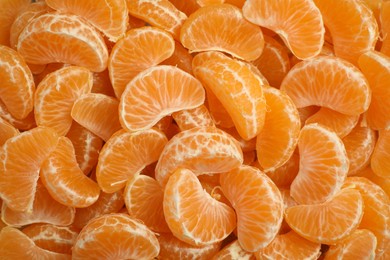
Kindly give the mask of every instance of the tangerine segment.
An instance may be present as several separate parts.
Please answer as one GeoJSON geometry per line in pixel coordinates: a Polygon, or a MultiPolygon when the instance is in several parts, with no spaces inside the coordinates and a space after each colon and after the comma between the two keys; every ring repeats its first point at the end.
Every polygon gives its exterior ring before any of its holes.
{"type": "Polygon", "coordinates": [[[167,142],[167,138],[162,132],[152,129],[131,133],[124,130],[117,131],[105,144],[100,152],[98,162],[96,169],[96,175],[97,181],[102,190],[107,193],[113,193],[125,187],[127,181],[137,175],[148,165],[158,160],[159,157],[163,149],[167,142]]]}
{"type": "Polygon", "coordinates": [[[158,258],[159,259],[169,260],[184,259],[210,260],[218,251],[220,247],[221,243],[219,242],[213,244],[202,246],[194,246],[186,243],[180,240],[169,233],[161,233],[158,238],[160,245],[160,252],[158,258]]]}
{"type": "Polygon", "coordinates": [[[247,0],[242,9],[245,18],[251,22],[276,32],[283,40],[294,55],[300,59],[306,59],[314,57],[320,53],[324,42],[324,36],[325,30],[321,14],[319,10],[311,0],[279,0],[275,1],[257,0],[247,0]]]}
{"type": "Polygon", "coordinates": [[[233,122],[231,117],[226,110],[222,104],[210,89],[206,89],[207,98],[206,99],[206,104],[214,121],[217,126],[225,128],[234,128],[234,122],[233,122]]]}
{"type": "Polygon", "coordinates": [[[314,204],[323,203],[331,198],[340,191],[341,187],[344,182],[348,172],[349,166],[349,162],[343,142],[335,133],[317,124],[310,124],[303,127],[301,131],[298,143],[300,158],[299,172],[291,185],[291,196],[300,204],[314,204]]]}
{"type": "Polygon", "coordinates": [[[161,187],[155,179],[146,175],[138,175],[128,181],[123,194],[127,210],[130,216],[140,220],[150,229],[155,232],[170,232],[165,220],[163,210],[163,197],[164,193],[161,187]]]}
{"type": "Polygon", "coordinates": [[[366,111],[370,105],[371,97],[371,91],[368,82],[362,73],[354,66],[350,63],[339,58],[330,56],[319,56],[312,59],[300,62],[291,69],[284,79],[281,85],[281,89],[285,91],[292,99],[298,108],[314,105],[328,108],[347,115],[358,115],[366,111]]]}
{"type": "Polygon", "coordinates": [[[79,167],[77,162],[74,148],[72,142],[66,137],[60,137],[56,148],[43,163],[40,170],[40,176],[43,183],[48,190],[49,194],[56,200],[62,204],[72,207],[87,207],[96,202],[99,196],[100,190],[99,186],[95,182],[85,175],[79,167]]]}
{"type": "Polygon", "coordinates": [[[75,214],[75,209],[61,204],[53,199],[45,187],[39,182],[38,182],[35,193],[33,205],[31,210],[25,211],[17,211],[12,209],[3,203],[1,211],[1,218],[7,225],[12,226],[19,227],[27,225],[34,223],[49,223],[55,225],[63,226],[67,226],[73,223],[74,218],[75,214]]]}
{"type": "Polygon", "coordinates": [[[28,236],[37,246],[41,248],[49,251],[71,255],[71,248],[76,239],[78,233],[70,227],[63,227],[57,226],[50,224],[33,224],[26,227],[22,229],[22,232],[28,236]]]}
{"type": "Polygon", "coordinates": [[[181,167],[186,168],[192,171],[197,175],[219,173],[229,171],[239,166],[243,163],[243,154],[239,143],[233,137],[221,130],[215,127],[196,127],[177,134],[167,143],[162,151],[155,170],[155,175],[157,180],[161,186],[165,186],[171,174],[177,169],[181,167]]]}
{"type": "Polygon", "coordinates": [[[143,224],[127,215],[123,214],[107,214],[92,220],[81,230],[72,249],[72,259],[147,259],[152,259],[158,255],[160,248],[156,235],[143,224]]]}
{"type": "Polygon", "coordinates": [[[71,112],[71,118],[78,123],[105,141],[106,141],[117,131],[121,129],[121,126],[119,120],[118,109],[119,103],[116,98],[97,93],[89,93],[79,97],[73,104],[71,112]]]}
{"type": "Polygon", "coordinates": [[[14,50],[6,46],[0,45],[0,77],[2,80],[2,86],[0,89],[0,98],[7,108],[11,115],[18,119],[26,118],[33,109],[33,99],[35,90],[35,86],[32,74],[22,56],[14,50]]]}
{"type": "Polygon", "coordinates": [[[2,102],[0,98],[0,117],[4,119],[16,128],[20,130],[28,130],[33,128],[37,126],[36,125],[33,111],[30,112],[26,118],[22,119],[17,119],[10,114],[3,101],[2,102]]]}
{"type": "Polygon", "coordinates": [[[238,240],[242,248],[249,252],[254,252],[268,245],[276,236],[282,223],[284,206],[282,197],[277,187],[266,175],[256,168],[244,165],[227,173],[220,174],[220,183],[224,194],[230,202],[235,210],[237,215],[237,232],[238,240]]]}
{"type": "Polygon", "coordinates": [[[378,186],[367,179],[363,177],[348,177],[344,185],[346,187],[351,187],[358,190],[361,194],[363,198],[364,204],[363,216],[358,228],[367,229],[373,232],[377,240],[376,252],[376,256],[379,257],[386,251],[388,246],[390,246],[390,200],[386,193],[378,186]]]}
{"type": "Polygon", "coordinates": [[[187,130],[198,126],[204,127],[211,126],[215,126],[213,119],[211,115],[206,106],[202,105],[198,107],[193,109],[179,111],[172,114],[172,116],[175,121],[179,127],[181,131],[187,130]]]}
{"type": "Polygon", "coordinates": [[[175,47],[174,40],[170,34],[161,29],[149,26],[129,30],[124,37],[117,41],[112,50],[109,57],[108,66],[109,75],[113,86],[116,97],[120,98],[127,85],[136,75],[142,71],[158,64],[168,58],[173,54],[175,47]]]}
{"type": "Polygon", "coordinates": [[[0,255],[5,259],[47,259],[70,260],[71,256],[67,254],[63,254],[57,253],[43,249],[37,246],[32,239],[31,239],[21,231],[15,228],[11,227],[4,227],[0,232],[0,255]]]}
{"type": "Polygon", "coordinates": [[[313,205],[299,205],[290,207],[285,210],[285,219],[290,227],[301,236],[313,242],[331,245],[336,243],[348,236],[357,228],[362,218],[363,214],[364,205],[362,196],[358,190],[349,188],[345,188],[338,193],[326,202],[313,205]]]}
{"type": "Polygon", "coordinates": [[[357,229],[352,234],[336,244],[337,245],[331,245],[328,250],[325,254],[324,260],[339,259],[375,259],[375,249],[377,245],[377,240],[374,234],[368,230],[364,229],[357,229]]]}
{"type": "Polygon", "coordinates": [[[124,35],[126,31],[129,18],[125,0],[102,0],[98,1],[94,0],[84,1],[81,2],[76,0],[47,0],[46,2],[48,6],[62,13],[72,13],[84,18],[94,26],[105,34],[111,41],[116,42],[116,40],[124,35]]]}
{"type": "Polygon", "coordinates": [[[234,241],[230,243],[223,248],[216,254],[214,256],[211,260],[230,260],[235,259],[250,260],[254,260],[256,259],[253,253],[248,252],[243,249],[240,245],[239,241],[238,240],[234,240],[234,241]]]}
{"type": "Polygon", "coordinates": [[[306,119],[305,124],[317,123],[322,125],[328,128],[333,131],[341,138],[343,138],[349,134],[357,124],[359,119],[359,115],[346,115],[325,107],[321,107],[320,110],[306,119]]]}
{"type": "Polygon", "coordinates": [[[187,18],[185,14],[177,9],[170,1],[166,0],[127,0],[127,6],[131,15],[135,17],[139,18],[145,21],[149,24],[165,30],[171,33],[175,39],[179,39],[180,29],[183,23],[187,18]]]}
{"type": "Polygon", "coordinates": [[[225,204],[216,200],[202,188],[201,184],[193,172],[184,168],[180,168],[173,172],[168,181],[164,190],[164,194],[163,207],[165,218],[170,229],[175,237],[191,245],[195,246],[210,245],[222,241],[233,231],[236,226],[236,216],[234,210],[225,204]]]}
{"type": "Polygon", "coordinates": [[[233,56],[244,60],[251,61],[257,59],[262,53],[264,46],[264,39],[261,29],[257,26],[251,23],[244,18],[240,9],[232,5],[224,4],[214,4],[200,8],[189,16],[187,20],[183,24],[180,35],[180,40],[183,45],[192,52],[211,51],[223,51],[233,56]]]}
{"type": "Polygon", "coordinates": [[[71,127],[72,122],[71,111],[73,104],[80,95],[90,92],[93,84],[93,80],[92,73],[86,68],[74,66],[69,66],[55,71],[47,75],[39,84],[35,94],[34,109],[35,120],[39,126],[46,126],[51,127],[56,130],[59,135],[65,135],[71,127]]]}
{"type": "Polygon", "coordinates": [[[366,52],[374,49],[378,36],[378,26],[372,11],[371,11],[363,0],[354,1],[324,0],[315,0],[313,1],[321,12],[324,23],[331,34],[335,55],[355,64],[360,55],[366,52]]]}
{"type": "Polygon", "coordinates": [[[189,52],[180,42],[176,41],[175,42],[175,48],[173,54],[167,59],[165,60],[160,64],[165,65],[171,65],[176,66],[181,69],[190,74],[192,74],[192,61],[193,57],[192,56],[189,52]]]}
{"type": "Polygon", "coordinates": [[[44,127],[38,127],[31,130],[27,131],[7,140],[0,150],[0,195],[3,201],[10,208],[17,211],[31,211],[33,207],[34,196],[36,191],[37,182],[39,177],[39,170],[43,162],[55,148],[58,141],[58,137],[56,133],[53,129],[44,127]]]}
{"type": "Polygon", "coordinates": [[[1,117],[0,118],[0,147],[9,139],[19,134],[19,130],[12,125],[1,117]]]}
{"type": "Polygon", "coordinates": [[[264,124],[266,108],[266,102],[263,93],[263,82],[257,74],[253,71],[251,66],[244,62],[230,58],[222,53],[216,52],[207,52],[196,55],[193,60],[193,71],[195,76],[202,82],[204,86],[212,92],[221,103],[231,117],[237,130],[241,137],[247,140],[254,138],[261,132],[264,124]]]}
{"type": "Polygon", "coordinates": [[[390,101],[387,97],[390,95],[390,91],[388,87],[390,83],[390,57],[375,51],[365,53],[359,57],[358,62],[360,68],[367,79],[372,90],[372,99],[366,114],[366,119],[369,127],[377,130],[386,128],[390,126],[390,101]]]}
{"type": "Polygon", "coordinates": [[[309,241],[299,235],[293,231],[291,231],[285,234],[279,235],[266,247],[260,250],[255,253],[257,259],[278,259],[276,258],[285,259],[317,259],[321,254],[320,250],[322,245],[319,243],[309,241]]]}
{"type": "Polygon", "coordinates": [[[381,30],[382,38],[383,36],[381,50],[381,54],[382,53],[388,56],[390,55],[390,8],[390,4],[388,1],[384,1],[381,5],[380,14],[381,30]]]}
{"type": "Polygon", "coordinates": [[[205,92],[200,82],[191,75],[174,66],[160,65],[146,70],[138,74],[127,86],[121,97],[119,107],[119,115],[120,121],[123,127],[131,131],[136,131],[148,129],[157,123],[162,118],[174,112],[186,109],[193,109],[203,104],[205,99],[205,92]]]}
{"type": "Polygon", "coordinates": [[[379,133],[379,137],[376,144],[373,152],[371,158],[371,167],[374,173],[379,176],[385,178],[389,178],[390,176],[390,128],[389,130],[385,129],[387,130],[381,130],[379,133]]]}
{"type": "Polygon", "coordinates": [[[264,94],[266,101],[267,109],[264,126],[261,132],[256,138],[256,144],[257,158],[262,168],[266,172],[275,170],[287,162],[292,155],[296,147],[301,127],[299,115],[297,108],[288,95],[274,88],[264,88],[264,94]]]}
{"type": "Polygon", "coordinates": [[[36,64],[61,63],[72,64],[85,67],[94,72],[101,72],[107,67],[108,51],[103,38],[94,28],[76,15],[61,13],[48,13],[40,16],[29,23],[20,34],[17,46],[18,51],[28,63],[36,64]],[[66,43],[62,45],[59,42],[66,43]]]}

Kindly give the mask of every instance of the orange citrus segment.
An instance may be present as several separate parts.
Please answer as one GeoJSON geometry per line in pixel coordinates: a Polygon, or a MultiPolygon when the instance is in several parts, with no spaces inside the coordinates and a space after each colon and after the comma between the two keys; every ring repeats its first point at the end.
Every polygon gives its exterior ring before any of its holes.
{"type": "Polygon", "coordinates": [[[40,176],[43,183],[52,197],[62,204],[73,207],[86,207],[95,203],[99,196],[100,190],[99,186],[82,172],[77,163],[75,152],[72,142],[67,137],[60,137],[56,148],[43,163],[40,170],[40,176]]]}
{"type": "Polygon", "coordinates": [[[103,94],[95,93],[89,93],[79,97],[73,104],[71,112],[71,118],[78,123],[105,141],[107,141],[114,133],[122,128],[119,121],[118,108],[119,104],[118,100],[113,97],[107,96],[103,94]]]}
{"type": "Polygon", "coordinates": [[[260,250],[255,253],[257,259],[276,259],[280,257],[280,259],[318,259],[320,254],[321,244],[309,241],[305,239],[293,231],[287,232],[289,233],[279,235],[266,247],[260,250]]]}
{"type": "Polygon", "coordinates": [[[367,6],[364,0],[347,1],[333,0],[315,0],[313,1],[321,12],[324,23],[331,35],[334,48],[335,55],[355,64],[360,55],[370,50],[373,50],[379,35],[378,30],[378,26],[372,11],[367,6]]]}
{"type": "Polygon", "coordinates": [[[30,70],[21,55],[14,50],[8,47],[0,45],[0,77],[2,80],[0,91],[0,98],[7,108],[11,115],[18,119],[26,118],[33,109],[33,100],[35,89],[33,77],[30,70]]]}
{"type": "Polygon", "coordinates": [[[192,74],[192,61],[193,57],[192,56],[189,52],[180,42],[176,41],[175,42],[175,48],[173,54],[168,58],[161,63],[163,65],[171,65],[176,66],[181,69],[188,73],[192,74]]]}
{"type": "Polygon", "coordinates": [[[379,137],[376,144],[373,152],[371,158],[371,167],[374,173],[379,176],[385,178],[389,178],[390,176],[390,129],[382,130],[379,133],[379,137]]]}
{"type": "Polygon", "coordinates": [[[253,253],[248,252],[243,249],[240,245],[239,241],[238,240],[234,240],[234,241],[230,243],[220,250],[218,253],[213,256],[212,260],[230,260],[237,259],[250,260],[254,260],[256,259],[253,253]]]}
{"type": "Polygon", "coordinates": [[[205,126],[203,127],[210,126],[214,126],[214,122],[206,106],[202,105],[198,107],[193,109],[188,110],[184,110],[173,113],[172,116],[175,121],[179,127],[181,131],[187,130],[192,128],[194,127],[205,126]]]}
{"type": "Polygon", "coordinates": [[[50,13],[39,16],[28,24],[21,33],[18,40],[17,49],[19,53],[23,56],[26,62],[34,64],[45,64],[57,62],[83,66],[95,72],[103,71],[107,67],[108,53],[107,48],[101,35],[90,25],[76,15],[57,13],[50,13]],[[59,42],[66,42],[66,47],[62,46],[59,42]]]}
{"type": "Polygon", "coordinates": [[[10,113],[3,102],[2,102],[0,98],[0,117],[4,119],[19,130],[28,130],[33,128],[36,127],[36,124],[33,111],[30,112],[26,118],[22,119],[17,119],[13,116],[10,113]]]}
{"type": "Polygon", "coordinates": [[[298,175],[291,184],[291,196],[300,204],[315,204],[322,203],[332,198],[335,194],[339,192],[348,172],[349,166],[349,162],[343,142],[335,133],[317,124],[310,124],[303,127],[301,131],[298,143],[300,159],[298,175]]]}
{"type": "Polygon", "coordinates": [[[150,128],[154,125],[162,118],[175,112],[185,109],[193,109],[203,104],[205,97],[205,92],[200,82],[191,75],[175,67],[166,65],[159,65],[146,70],[138,74],[127,86],[121,97],[119,107],[119,115],[120,121],[123,127],[131,131],[136,131],[150,128]]]}
{"type": "Polygon", "coordinates": [[[285,218],[289,226],[297,233],[303,237],[313,242],[325,244],[334,244],[350,235],[355,230],[356,230],[362,218],[364,205],[362,196],[358,190],[347,188],[342,190],[326,202],[313,205],[299,205],[290,207],[285,210],[285,218]]]}
{"type": "Polygon", "coordinates": [[[380,4],[382,4],[380,11],[381,32],[382,40],[382,45],[380,51],[384,54],[388,56],[390,55],[390,4],[387,0],[380,4]]]}
{"type": "Polygon", "coordinates": [[[148,165],[156,161],[159,157],[163,149],[167,142],[167,139],[163,133],[153,129],[145,130],[132,133],[122,130],[121,130],[114,134],[105,144],[100,152],[96,172],[97,182],[103,191],[109,193],[115,192],[126,186],[127,181],[139,173],[148,165]]]}
{"type": "Polygon", "coordinates": [[[384,178],[376,175],[372,170],[370,166],[368,166],[362,170],[358,172],[357,172],[355,176],[360,177],[364,177],[366,178],[377,185],[383,189],[388,196],[389,198],[390,196],[390,179],[388,178],[384,178]]]}
{"type": "Polygon", "coordinates": [[[319,10],[311,0],[279,0],[275,1],[257,0],[247,0],[242,9],[245,18],[251,22],[276,32],[283,40],[295,56],[301,59],[307,59],[315,56],[319,54],[323,45],[325,31],[321,14],[319,10]]]}
{"type": "Polygon", "coordinates": [[[292,99],[298,108],[314,105],[328,108],[347,115],[357,115],[363,113],[368,109],[371,99],[371,91],[367,81],[363,74],[354,66],[348,62],[336,57],[328,56],[319,56],[312,59],[300,62],[291,69],[284,79],[281,85],[281,89],[285,91],[292,99]]]}
{"type": "Polygon", "coordinates": [[[42,127],[38,127],[31,130],[27,131],[7,140],[0,150],[0,196],[6,205],[13,210],[26,211],[31,211],[33,207],[34,197],[39,176],[39,170],[43,162],[55,148],[58,141],[58,137],[55,131],[50,128],[42,127]]]}
{"type": "Polygon", "coordinates": [[[231,203],[237,214],[237,232],[238,240],[243,249],[250,252],[254,252],[268,245],[274,239],[278,232],[283,219],[283,201],[280,192],[276,186],[266,175],[256,168],[248,166],[242,166],[227,173],[220,174],[220,182],[223,193],[231,203]]]}
{"type": "Polygon", "coordinates": [[[186,168],[192,171],[197,175],[219,173],[229,171],[241,165],[243,161],[243,155],[239,143],[233,137],[221,130],[215,127],[197,127],[181,132],[174,136],[165,146],[156,165],[155,173],[157,181],[164,187],[168,180],[170,175],[177,169],[181,167],[186,168]]]}
{"type": "Polygon", "coordinates": [[[259,134],[264,124],[266,108],[265,99],[263,93],[263,82],[247,63],[233,59],[219,52],[205,52],[195,56],[193,60],[193,70],[194,74],[203,84],[207,89],[211,90],[224,107],[231,117],[238,132],[245,140],[253,138],[259,134]]]}
{"type": "Polygon", "coordinates": [[[236,216],[234,210],[225,204],[216,200],[203,189],[199,181],[196,177],[194,173],[186,169],[180,168],[172,173],[165,187],[164,192],[163,208],[166,221],[174,236],[185,242],[195,246],[207,245],[222,241],[233,231],[236,226],[236,216]]]}
{"type": "Polygon", "coordinates": [[[11,124],[2,118],[0,116],[0,147],[9,139],[19,134],[19,130],[16,128],[11,124]]]}
{"type": "Polygon", "coordinates": [[[368,126],[376,130],[383,129],[390,126],[390,102],[387,97],[390,95],[390,91],[388,87],[390,83],[390,57],[378,52],[372,51],[365,53],[359,57],[358,62],[359,66],[369,83],[372,91],[372,99],[366,114],[366,118],[368,126]]]}
{"type": "Polygon", "coordinates": [[[151,25],[158,27],[167,31],[171,33],[175,39],[179,39],[180,29],[183,23],[187,18],[185,14],[177,9],[170,1],[166,0],[152,0],[154,1],[146,0],[148,1],[140,0],[127,0],[127,5],[130,14],[145,21],[151,25]]]}
{"type": "Polygon", "coordinates": [[[292,155],[297,144],[301,126],[298,110],[288,95],[274,88],[268,87],[270,88],[264,88],[264,94],[266,101],[267,109],[264,126],[257,138],[256,144],[257,158],[261,166],[265,172],[273,171],[287,162],[292,155]]]}
{"type": "Polygon", "coordinates": [[[100,1],[92,0],[87,1],[67,0],[47,0],[46,2],[48,6],[62,13],[72,13],[84,18],[107,36],[110,40],[114,42],[126,32],[128,20],[129,18],[125,0],[98,0],[100,1]]]}
{"type": "Polygon", "coordinates": [[[160,29],[149,26],[129,30],[123,38],[119,39],[111,51],[108,63],[108,69],[110,77],[115,93],[116,97],[120,98],[128,83],[140,72],[158,64],[172,55],[175,47],[173,38],[170,34],[160,29]]]}
{"type": "Polygon", "coordinates": [[[107,214],[92,220],[81,230],[72,249],[72,259],[120,259],[152,259],[157,256],[160,248],[156,235],[140,222],[124,214],[107,214]]]}
{"type": "Polygon", "coordinates": [[[73,66],[69,66],[55,71],[47,75],[39,84],[35,94],[34,109],[35,120],[39,126],[46,126],[51,127],[56,130],[59,135],[65,135],[70,129],[72,122],[71,112],[73,104],[79,96],[90,92],[92,87],[93,81],[92,74],[87,68],[73,66]]]}
{"type": "Polygon", "coordinates": [[[126,183],[126,187],[123,194],[127,210],[130,216],[140,220],[150,229],[155,232],[170,232],[165,220],[163,210],[163,198],[164,192],[156,180],[151,177],[144,175],[136,175],[126,183]]]}
{"type": "Polygon", "coordinates": [[[263,35],[261,29],[257,26],[249,22],[244,18],[240,9],[234,6],[225,4],[216,4],[203,7],[194,12],[183,24],[180,35],[180,40],[183,45],[192,52],[211,51],[220,51],[225,52],[235,57],[245,60],[251,61],[257,59],[262,53],[264,45],[263,35]]]}

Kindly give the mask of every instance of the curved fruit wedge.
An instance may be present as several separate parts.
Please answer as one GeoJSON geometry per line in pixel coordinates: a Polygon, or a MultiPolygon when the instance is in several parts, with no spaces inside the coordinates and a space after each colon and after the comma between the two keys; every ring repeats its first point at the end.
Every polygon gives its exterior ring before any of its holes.
{"type": "Polygon", "coordinates": [[[387,130],[381,130],[379,133],[379,137],[376,144],[373,152],[371,158],[371,167],[374,173],[379,176],[385,178],[390,178],[390,128],[389,130],[385,129],[387,130]]]}

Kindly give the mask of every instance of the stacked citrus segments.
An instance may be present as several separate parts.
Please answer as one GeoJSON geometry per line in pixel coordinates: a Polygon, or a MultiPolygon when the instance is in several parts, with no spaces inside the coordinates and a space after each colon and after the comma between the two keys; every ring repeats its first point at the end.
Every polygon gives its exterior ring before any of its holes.
{"type": "Polygon", "coordinates": [[[323,259],[390,259],[390,1],[383,0],[45,0],[0,0],[0,259],[323,259]]]}

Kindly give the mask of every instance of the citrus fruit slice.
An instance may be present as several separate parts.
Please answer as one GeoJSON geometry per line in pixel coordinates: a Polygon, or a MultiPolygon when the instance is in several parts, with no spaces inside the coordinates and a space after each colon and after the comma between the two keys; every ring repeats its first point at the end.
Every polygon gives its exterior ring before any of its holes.
{"type": "Polygon", "coordinates": [[[246,251],[241,247],[239,242],[238,240],[234,240],[234,241],[230,243],[223,248],[216,254],[213,256],[212,260],[230,260],[235,259],[250,260],[254,260],[256,259],[254,254],[246,251]]]}
{"type": "Polygon", "coordinates": [[[364,177],[366,178],[377,185],[383,189],[388,196],[389,198],[390,196],[390,179],[388,178],[384,178],[376,175],[372,170],[370,166],[369,166],[365,168],[358,172],[357,172],[355,176],[360,177],[364,177]]]}
{"type": "Polygon", "coordinates": [[[380,11],[381,33],[382,37],[382,45],[380,51],[384,54],[388,56],[390,55],[390,6],[390,2],[389,4],[387,0],[380,4],[382,4],[380,11]]]}
{"type": "Polygon", "coordinates": [[[192,56],[189,52],[180,42],[176,41],[175,42],[175,47],[174,51],[172,55],[161,63],[161,65],[169,65],[176,66],[186,72],[190,74],[192,74],[192,61],[193,57],[192,56]]]}
{"type": "Polygon", "coordinates": [[[328,108],[347,115],[358,115],[364,112],[368,109],[371,99],[371,92],[368,82],[362,73],[354,66],[350,63],[339,58],[330,56],[319,56],[309,60],[303,61],[294,66],[288,73],[281,84],[281,89],[285,91],[292,99],[298,108],[314,105],[328,108]]]}
{"type": "Polygon", "coordinates": [[[355,230],[356,230],[362,218],[363,214],[364,205],[362,196],[358,190],[349,188],[345,188],[338,193],[326,202],[313,205],[299,205],[290,207],[285,210],[285,219],[290,227],[301,236],[313,242],[325,244],[334,244],[350,235],[355,230]]]}
{"type": "Polygon", "coordinates": [[[256,168],[244,165],[227,173],[220,174],[220,182],[223,193],[231,203],[237,214],[237,232],[238,240],[242,248],[249,252],[254,252],[268,245],[276,236],[280,228],[283,218],[283,211],[284,209],[282,197],[277,187],[266,175],[256,168]]]}
{"type": "Polygon", "coordinates": [[[98,163],[96,169],[96,176],[98,184],[104,192],[111,193],[119,190],[126,186],[126,182],[138,174],[148,165],[158,160],[159,157],[163,149],[167,142],[167,139],[163,133],[154,129],[150,129],[133,133],[121,130],[114,134],[105,144],[100,152],[98,163]]]}
{"type": "Polygon", "coordinates": [[[216,200],[209,194],[203,190],[202,186],[194,173],[184,168],[180,168],[173,172],[168,181],[164,190],[163,208],[166,221],[174,236],[187,243],[195,246],[199,246],[213,244],[222,241],[233,231],[236,226],[236,216],[234,210],[225,204],[216,200]]]}
{"type": "Polygon", "coordinates": [[[332,198],[335,194],[339,192],[349,170],[349,162],[343,142],[335,133],[325,128],[318,124],[310,124],[303,127],[300,133],[298,144],[300,158],[299,171],[295,179],[291,184],[291,196],[300,204],[315,204],[322,203],[332,198]]]}
{"type": "Polygon", "coordinates": [[[247,0],[242,9],[245,18],[251,22],[276,32],[282,38],[284,42],[295,56],[301,59],[307,59],[315,56],[319,54],[324,42],[324,36],[325,30],[321,14],[319,10],[311,0],[280,0],[276,1],[256,0],[247,0]]]}
{"type": "Polygon", "coordinates": [[[76,15],[61,13],[48,13],[37,17],[26,26],[19,36],[17,47],[18,52],[23,56],[26,62],[34,64],[45,64],[58,62],[76,65],[85,67],[92,71],[97,72],[103,71],[107,67],[108,51],[104,41],[102,37],[97,30],[76,15]],[[59,43],[61,42],[66,42],[66,47],[59,43]]]}
{"type": "Polygon", "coordinates": [[[390,162],[389,157],[390,159],[390,129],[388,130],[381,130],[379,133],[379,137],[376,144],[373,152],[371,158],[371,167],[375,174],[381,177],[385,178],[389,178],[390,176],[390,162]]]}
{"type": "Polygon", "coordinates": [[[186,109],[192,109],[204,104],[205,92],[200,82],[191,75],[175,67],[167,65],[159,65],[146,70],[138,74],[127,86],[121,97],[119,107],[119,117],[123,128],[133,131],[137,131],[147,129],[153,126],[162,118],[174,112],[186,109]]]}
{"type": "Polygon", "coordinates": [[[192,52],[211,51],[220,51],[225,52],[233,56],[244,60],[251,61],[257,59],[262,53],[264,46],[264,41],[261,29],[257,26],[249,22],[244,18],[240,9],[232,5],[222,4],[214,4],[200,8],[189,16],[182,26],[180,36],[180,40],[183,45],[192,52]]]}
{"type": "Polygon", "coordinates": [[[198,107],[193,109],[179,111],[172,114],[172,116],[175,121],[179,127],[181,131],[187,130],[196,127],[200,127],[215,126],[213,119],[206,106],[202,105],[198,107]]]}
{"type": "Polygon", "coordinates": [[[26,118],[22,119],[17,119],[13,116],[10,113],[6,107],[3,101],[2,102],[0,98],[0,117],[7,121],[8,122],[16,128],[20,130],[29,130],[37,126],[36,125],[36,124],[33,111],[30,112],[26,118]]]}
{"type": "Polygon", "coordinates": [[[260,132],[264,124],[266,108],[265,100],[263,92],[263,82],[247,63],[233,59],[219,52],[205,52],[195,56],[193,60],[193,73],[203,84],[208,89],[214,94],[221,103],[231,117],[237,130],[242,137],[246,140],[256,137],[260,132]]]}
{"type": "Polygon", "coordinates": [[[47,126],[56,130],[59,135],[65,135],[70,129],[72,122],[71,112],[73,104],[80,95],[91,92],[93,82],[92,73],[86,68],[74,66],[69,66],[55,71],[47,75],[39,84],[35,94],[34,105],[34,113],[36,122],[40,126],[47,126]]]}
{"type": "Polygon", "coordinates": [[[58,137],[56,133],[53,129],[45,127],[38,127],[31,130],[27,131],[7,140],[0,150],[0,195],[3,201],[11,209],[19,211],[31,211],[33,207],[34,197],[39,176],[39,170],[43,162],[55,148],[58,141],[58,137]]]}
{"type": "Polygon", "coordinates": [[[19,134],[19,130],[16,128],[11,124],[2,118],[0,116],[0,147],[9,139],[19,134]]]}
{"type": "Polygon", "coordinates": [[[30,0],[2,0],[0,4],[0,44],[3,45],[10,46],[10,29],[19,12],[28,7],[31,2],[30,0]]]}
{"type": "Polygon", "coordinates": [[[160,185],[164,187],[168,180],[170,175],[177,169],[181,167],[186,168],[194,172],[196,175],[220,173],[229,171],[241,165],[243,161],[243,155],[239,143],[233,137],[221,130],[215,127],[196,127],[191,129],[181,132],[176,135],[167,143],[162,151],[155,169],[155,176],[160,185]]]}
{"type": "Polygon", "coordinates": [[[14,50],[8,47],[0,45],[0,77],[2,80],[2,86],[0,89],[0,98],[7,108],[11,115],[17,119],[21,119],[26,118],[33,109],[33,102],[35,87],[33,77],[30,70],[21,55],[14,50]]]}
{"type": "Polygon", "coordinates": [[[120,98],[127,85],[136,75],[142,71],[158,64],[172,55],[175,49],[174,40],[170,34],[161,29],[149,26],[133,29],[126,32],[125,36],[117,41],[112,50],[109,57],[108,66],[109,75],[115,92],[116,97],[120,98]]]}
{"type": "Polygon", "coordinates": [[[157,256],[160,248],[156,235],[140,222],[124,214],[107,214],[92,220],[81,230],[72,249],[72,259],[100,258],[101,259],[152,259],[157,256]]]}

